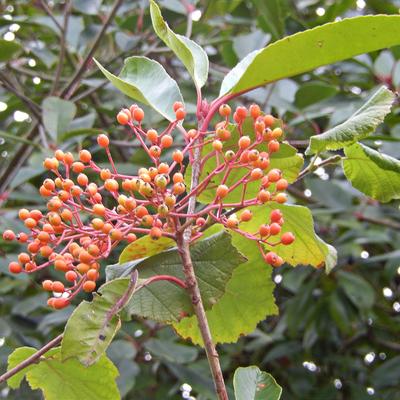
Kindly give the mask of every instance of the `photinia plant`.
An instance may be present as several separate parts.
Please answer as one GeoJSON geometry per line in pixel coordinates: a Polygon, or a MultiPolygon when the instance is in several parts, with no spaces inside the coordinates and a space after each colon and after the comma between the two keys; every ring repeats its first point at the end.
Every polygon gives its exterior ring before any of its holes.
{"type": "MultiPolygon", "coordinates": [[[[208,78],[208,58],[203,49],[188,38],[174,33],[163,19],[159,7],[151,0],[150,9],[154,30],[185,66],[194,83],[198,104],[193,115],[188,112],[177,84],[157,61],[137,56],[127,58],[119,76],[114,75],[96,61],[99,68],[115,87],[134,100],[150,107],[168,121],[156,129],[148,124],[143,109],[136,103],[120,110],[115,117],[131,140],[136,141],[147,157],[143,167],[129,174],[122,173],[114,161],[108,135],[99,134],[96,146],[106,153],[110,166],[100,166],[91,151],[84,149],[76,155],[59,149],[43,163],[49,174],[38,191],[47,201],[45,210],[20,210],[19,215],[28,232],[4,231],[3,240],[18,240],[28,248],[8,265],[11,273],[31,273],[51,267],[65,275],[63,281],[43,280],[43,289],[52,293],[47,305],[56,309],[66,308],[80,292],[95,292],[102,260],[108,260],[125,244],[117,263],[106,267],[107,282],[94,293],[92,302],[82,301],[71,315],[62,334],[37,351],[31,348],[19,348],[9,357],[9,370],[0,379],[16,389],[25,375],[33,389],[40,388],[48,399],[74,399],[80,391],[70,387],[59,394],[60,381],[74,382],[78,388],[86,384],[87,399],[113,399],[119,396],[115,382],[116,368],[104,354],[124,319],[137,316],[172,325],[180,336],[205,348],[218,399],[228,399],[229,393],[221,369],[216,343],[236,342],[240,335],[251,333],[260,320],[277,312],[272,292],[271,267],[306,264],[329,271],[336,265],[336,250],[315,235],[311,213],[307,208],[291,204],[286,192],[289,186],[321,166],[342,162],[345,174],[354,187],[383,203],[400,197],[400,184],[386,184],[399,180],[400,162],[357,142],[372,133],[390,111],[395,95],[385,87],[378,89],[364,105],[345,122],[322,134],[313,136],[304,155],[313,155],[304,169],[304,156],[285,141],[285,123],[262,110],[259,105],[235,105],[234,100],[244,93],[274,81],[363,53],[399,44],[400,16],[372,16],[353,18],[321,26],[280,40],[263,49],[252,52],[227,74],[222,83],[219,97],[210,101],[203,96],[202,89],[208,78]],[[95,384],[99,376],[103,383],[100,390],[95,384]],[[48,373],[53,379],[42,379],[48,373]]],[[[237,369],[233,381],[235,399],[280,399],[281,389],[270,375],[254,367],[237,369]]]]}

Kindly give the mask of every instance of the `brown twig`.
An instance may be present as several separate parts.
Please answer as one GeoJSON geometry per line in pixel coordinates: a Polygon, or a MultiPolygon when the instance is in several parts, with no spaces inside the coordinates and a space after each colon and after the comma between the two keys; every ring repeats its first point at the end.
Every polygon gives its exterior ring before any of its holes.
{"type": "Polygon", "coordinates": [[[396,230],[400,230],[400,223],[385,219],[376,219],[372,217],[365,216],[365,215],[359,212],[357,212],[353,214],[359,221],[363,221],[378,225],[385,226],[396,230]]]}
{"type": "Polygon", "coordinates": [[[63,335],[61,334],[49,342],[35,353],[19,364],[2,375],[0,377],[0,384],[6,381],[13,376],[29,366],[30,365],[36,363],[40,357],[51,349],[55,347],[61,343],[63,335]]]}

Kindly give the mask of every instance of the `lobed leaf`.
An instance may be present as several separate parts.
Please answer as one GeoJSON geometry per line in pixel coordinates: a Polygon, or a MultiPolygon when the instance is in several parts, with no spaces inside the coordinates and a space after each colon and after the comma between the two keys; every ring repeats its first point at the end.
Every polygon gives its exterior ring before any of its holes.
{"type": "Polygon", "coordinates": [[[395,95],[389,90],[386,87],[382,86],[371,96],[369,100],[348,119],[344,122],[320,135],[311,136],[309,146],[306,151],[306,154],[313,154],[328,150],[336,150],[342,148],[366,137],[373,133],[379,124],[383,122],[384,118],[390,111],[395,95]]]}
{"type": "Polygon", "coordinates": [[[220,96],[227,94],[235,94],[255,88],[283,78],[290,77],[312,70],[318,67],[344,60],[363,53],[370,52],[400,44],[400,16],[394,15],[378,15],[374,16],[366,16],[344,19],[340,21],[330,23],[289,36],[277,41],[262,49],[251,53],[238,63],[226,76],[221,84],[220,96]]]}
{"type": "Polygon", "coordinates": [[[394,158],[372,149],[360,143],[356,143],[350,146],[344,148],[346,158],[343,159],[343,168],[347,178],[355,188],[373,198],[382,202],[387,202],[391,200],[400,198],[400,161],[394,158]]]}
{"type": "Polygon", "coordinates": [[[99,294],[95,293],[92,302],[82,301],[74,311],[67,323],[65,327],[61,348],[62,361],[75,357],[85,366],[94,364],[105,351],[110,344],[117,331],[120,329],[121,321],[118,314],[110,315],[111,310],[122,296],[126,293],[129,285],[130,279],[126,278],[120,278],[107,283],[101,286],[98,291],[99,294]]]}
{"type": "Polygon", "coordinates": [[[125,59],[123,68],[118,77],[106,70],[98,61],[94,59],[95,63],[111,83],[123,93],[129,97],[152,107],[169,121],[173,121],[176,119],[173,109],[173,105],[177,100],[183,103],[183,99],[176,81],[171,78],[165,70],[163,66],[157,62],[148,58],[139,56],[135,56],[125,59]]]}
{"type": "Polygon", "coordinates": [[[233,382],[236,400],[280,400],[282,389],[271,375],[262,371],[257,366],[250,366],[245,368],[241,367],[237,368],[234,375],[233,382]]]}
{"type": "Polygon", "coordinates": [[[153,27],[156,33],[160,38],[175,54],[182,62],[189,72],[197,88],[201,88],[207,80],[209,63],[207,55],[203,49],[198,44],[186,37],[173,32],[163,18],[160,9],[154,0],[150,0],[150,11],[153,27]]]}
{"type": "MultiPolygon", "coordinates": [[[[85,367],[77,359],[70,359],[62,362],[60,348],[56,348],[51,350],[41,357],[39,362],[30,366],[7,381],[11,388],[18,388],[24,374],[32,390],[41,389],[46,400],[116,400],[120,398],[117,386],[115,380],[118,375],[118,371],[114,365],[105,355],[101,356],[97,363],[89,367],[85,367]]],[[[29,347],[23,347],[17,349],[9,356],[8,369],[12,368],[37,351],[29,347]]]]}

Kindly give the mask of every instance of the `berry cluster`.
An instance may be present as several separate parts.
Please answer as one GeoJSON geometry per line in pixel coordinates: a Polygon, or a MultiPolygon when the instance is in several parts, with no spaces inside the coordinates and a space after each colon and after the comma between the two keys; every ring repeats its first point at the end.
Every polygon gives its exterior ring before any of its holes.
{"type": "Polygon", "coordinates": [[[238,106],[233,114],[234,123],[230,123],[231,109],[227,104],[220,106],[219,111],[222,121],[218,122],[214,131],[186,130],[181,126],[186,114],[183,103],[176,102],[173,107],[176,117],[161,133],[153,129],[143,130],[144,111],[136,105],[118,112],[117,121],[122,125],[126,125],[148,156],[153,166],[139,169],[136,175],[125,175],[118,172],[109,147],[109,139],[104,133],[97,137],[98,146],[105,150],[111,168],[101,168],[93,159],[90,150],[81,150],[77,159],[71,153],[56,149],[54,157],[44,160],[44,166],[54,177],[45,179],[39,191],[42,196],[48,199],[46,213],[36,210],[21,209],[18,215],[30,232],[16,234],[9,229],[3,233],[4,240],[16,240],[27,245],[27,252],[19,253],[18,260],[8,264],[11,273],[30,273],[51,266],[64,273],[66,282],[46,280],[42,283],[44,289],[55,294],[48,301],[49,306],[59,309],[67,306],[79,291],[93,292],[96,287],[96,281],[99,277],[100,259],[107,258],[111,251],[122,241],[130,243],[136,240],[137,235],[148,235],[155,240],[163,236],[176,240],[176,234],[191,226],[192,241],[202,236],[204,230],[214,223],[219,223],[251,240],[256,241],[267,263],[277,267],[283,264],[283,259],[273,252],[264,253],[263,244],[274,246],[278,244],[290,245],[294,240],[294,234],[287,232],[281,235],[281,227],[284,222],[282,214],[279,210],[271,211],[268,223],[261,225],[255,234],[241,229],[241,223],[251,221],[252,213],[249,207],[258,206],[271,201],[283,204],[288,199],[284,192],[288,185],[280,170],[269,168],[271,154],[279,151],[282,132],[271,115],[263,115],[257,105],[253,105],[248,109],[238,106]],[[204,166],[208,160],[215,158],[216,167],[201,180],[196,187],[187,189],[184,178],[185,164],[193,162],[195,151],[201,149],[200,165],[204,166]],[[205,190],[214,190],[215,196],[212,202],[190,214],[188,210],[190,199],[200,194],[205,190]],[[183,134],[184,144],[180,150],[166,152],[174,143],[175,131],[183,134]],[[260,182],[257,196],[249,199],[245,192],[249,182],[260,182]],[[246,173],[230,187],[227,183],[229,175],[239,167],[246,173]],[[242,198],[240,202],[227,202],[230,192],[242,186],[242,198]],[[243,133],[244,121],[251,121],[251,137],[243,133]],[[239,132],[237,138],[231,138],[233,131],[239,132]],[[237,141],[234,146],[225,146],[233,140],[237,141]],[[211,145],[212,149],[205,155],[204,150],[211,145]],[[212,180],[219,180],[216,187],[212,180]]]}

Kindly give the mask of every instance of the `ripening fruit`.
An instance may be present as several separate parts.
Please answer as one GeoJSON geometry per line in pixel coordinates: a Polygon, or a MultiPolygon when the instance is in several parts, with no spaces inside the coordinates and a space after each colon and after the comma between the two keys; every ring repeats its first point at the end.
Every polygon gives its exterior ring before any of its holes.
{"type": "Polygon", "coordinates": [[[277,169],[273,169],[269,171],[267,177],[268,175],[268,180],[271,182],[277,182],[281,177],[281,171],[277,169]]]}
{"type": "Polygon", "coordinates": [[[44,161],[43,165],[46,169],[51,170],[55,170],[57,169],[59,165],[59,161],[55,158],[48,158],[44,161]]]}
{"type": "Polygon", "coordinates": [[[89,293],[94,291],[96,287],[96,282],[89,280],[85,282],[82,287],[84,291],[89,293]]]}
{"type": "Polygon", "coordinates": [[[271,222],[279,222],[281,219],[283,215],[281,211],[277,209],[275,210],[273,210],[270,214],[270,218],[271,222]]]}
{"type": "Polygon", "coordinates": [[[27,218],[24,222],[25,226],[30,229],[32,229],[37,226],[37,221],[35,219],[31,218],[27,218]]]}
{"type": "Polygon", "coordinates": [[[158,140],[158,135],[157,131],[153,129],[149,129],[146,134],[147,139],[151,142],[151,143],[156,144],[158,140]]]}
{"type": "Polygon", "coordinates": [[[269,191],[263,189],[262,191],[261,189],[258,195],[258,199],[261,203],[265,203],[269,201],[271,197],[271,195],[269,191]]]}
{"type": "Polygon", "coordinates": [[[231,135],[231,133],[228,129],[222,128],[218,128],[216,131],[216,135],[218,139],[222,141],[226,141],[230,139],[231,135]]]}
{"type": "Polygon", "coordinates": [[[170,210],[176,203],[176,198],[173,194],[165,196],[164,200],[165,204],[169,207],[170,210]]]}
{"type": "Polygon", "coordinates": [[[157,240],[158,239],[162,236],[162,232],[160,228],[156,227],[152,227],[149,234],[150,234],[150,236],[153,240],[157,240]]]}
{"type": "Polygon", "coordinates": [[[236,216],[233,215],[229,217],[226,222],[227,227],[231,229],[237,229],[239,225],[239,222],[236,216]]]}
{"type": "MultiPolygon", "coordinates": [[[[226,151],[224,157],[225,155],[225,158],[228,162],[232,160],[235,156],[235,152],[231,150],[227,150],[229,151],[226,151]]],[[[243,152],[242,155],[244,154],[243,152]]]]}
{"type": "Polygon", "coordinates": [[[272,135],[274,139],[277,139],[281,137],[283,133],[282,129],[278,127],[272,130],[272,135]]]}
{"type": "Polygon", "coordinates": [[[52,281],[51,289],[53,292],[60,293],[64,292],[64,290],[65,288],[63,283],[59,281],[54,281],[53,283],[52,281]]]}
{"type": "Polygon", "coordinates": [[[224,104],[219,107],[219,114],[223,117],[229,117],[229,116],[231,113],[231,109],[229,105],[225,104],[224,104]]]}
{"type": "Polygon", "coordinates": [[[222,151],[223,147],[223,145],[221,141],[219,140],[214,140],[212,144],[213,149],[218,152],[222,151]]]}
{"type": "Polygon", "coordinates": [[[173,181],[174,183],[183,182],[184,180],[183,174],[178,172],[173,175],[173,181]]]}
{"type": "Polygon", "coordinates": [[[70,303],[69,299],[63,298],[54,298],[53,302],[52,303],[52,307],[54,307],[56,309],[61,309],[67,307],[70,303]]]}
{"type": "Polygon", "coordinates": [[[225,185],[219,185],[216,191],[216,193],[217,197],[221,199],[225,197],[229,192],[229,188],[225,185]]]}
{"type": "Polygon", "coordinates": [[[285,245],[289,245],[294,242],[295,238],[295,237],[292,232],[287,232],[283,234],[281,238],[281,243],[285,245]]]}
{"type": "Polygon", "coordinates": [[[65,276],[66,280],[70,282],[74,282],[77,278],[78,277],[75,271],[67,271],[65,274],[65,276]]]}
{"type": "Polygon", "coordinates": [[[155,178],[154,182],[157,187],[163,189],[167,186],[168,182],[167,177],[164,175],[159,175],[155,178]]]}
{"type": "Polygon", "coordinates": [[[128,124],[129,120],[130,120],[130,116],[124,111],[120,111],[117,115],[117,120],[119,124],[124,125],[128,124]]]}
{"type": "Polygon", "coordinates": [[[245,107],[241,106],[240,106],[236,108],[236,112],[235,113],[239,120],[244,120],[246,118],[247,114],[247,109],[245,107]]]}
{"type": "Polygon", "coordinates": [[[8,268],[10,273],[17,274],[21,273],[22,271],[22,267],[19,263],[15,262],[10,262],[8,268]]]}
{"type": "Polygon", "coordinates": [[[93,268],[89,270],[86,274],[87,278],[92,281],[96,281],[98,279],[99,275],[98,271],[95,269],[93,268]]]}
{"type": "Polygon", "coordinates": [[[97,144],[98,142],[99,146],[104,147],[104,148],[109,146],[109,138],[104,134],[100,134],[97,138],[97,144]]]}
{"type": "Polygon", "coordinates": [[[171,135],[164,135],[161,139],[161,147],[163,148],[167,148],[171,147],[173,143],[173,139],[171,135]]]}
{"type": "Polygon", "coordinates": [[[183,108],[184,106],[182,102],[176,101],[175,103],[174,101],[173,107],[173,111],[176,112],[179,108],[183,108]]]}
{"type": "Polygon", "coordinates": [[[279,151],[280,146],[279,142],[275,140],[271,140],[268,144],[268,150],[270,153],[274,153],[279,151]]]}
{"type": "Polygon", "coordinates": [[[252,218],[252,212],[249,210],[245,210],[241,213],[240,218],[240,219],[242,222],[246,222],[251,220],[252,218]]]}
{"type": "Polygon", "coordinates": [[[275,235],[279,234],[281,230],[281,226],[277,223],[275,222],[270,225],[270,233],[271,235],[275,235]]]}
{"type": "Polygon", "coordinates": [[[270,226],[266,224],[264,224],[260,226],[259,229],[260,236],[265,237],[270,235],[270,226]]]}
{"type": "Polygon", "coordinates": [[[252,104],[249,109],[251,117],[254,119],[256,119],[260,116],[261,112],[260,107],[256,104],[252,104]]]}
{"type": "Polygon", "coordinates": [[[278,267],[282,265],[283,263],[283,259],[273,252],[268,252],[265,257],[266,262],[275,267],[278,267]]]}
{"type": "Polygon", "coordinates": [[[178,182],[174,184],[172,190],[175,195],[179,195],[184,193],[186,189],[186,187],[184,183],[182,182],[178,182]]]}
{"type": "Polygon", "coordinates": [[[10,241],[15,240],[16,236],[14,232],[11,230],[8,230],[4,231],[3,235],[3,239],[7,241],[10,241]]]}
{"type": "Polygon", "coordinates": [[[156,158],[159,158],[161,154],[161,148],[158,146],[155,145],[150,147],[149,151],[152,156],[156,158]]]}
{"type": "Polygon", "coordinates": [[[129,233],[126,237],[126,240],[129,242],[127,243],[131,243],[137,240],[137,236],[133,233],[129,233]]]}
{"type": "Polygon", "coordinates": [[[286,193],[281,193],[277,194],[274,198],[275,201],[280,204],[284,204],[288,199],[286,193]]]}
{"type": "Polygon", "coordinates": [[[252,170],[250,174],[250,179],[254,181],[257,180],[261,179],[263,177],[263,173],[261,169],[260,168],[256,168],[252,170]]]}
{"type": "Polygon", "coordinates": [[[27,209],[20,209],[18,214],[20,219],[23,220],[24,220],[28,218],[30,213],[29,212],[27,209]]]}
{"type": "Polygon", "coordinates": [[[118,191],[119,185],[117,181],[113,179],[107,179],[104,184],[105,189],[111,192],[115,192],[118,191]]]}
{"type": "Polygon", "coordinates": [[[276,190],[281,191],[287,190],[288,184],[287,180],[282,178],[283,179],[279,179],[276,183],[276,190]]]}
{"type": "Polygon", "coordinates": [[[133,110],[133,115],[132,115],[134,119],[140,123],[143,120],[144,116],[144,112],[141,108],[137,107],[133,110]]]}
{"type": "Polygon", "coordinates": [[[264,118],[264,123],[266,127],[271,127],[275,122],[275,118],[271,115],[265,115],[264,118]]]}
{"type": "Polygon", "coordinates": [[[153,225],[154,220],[153,216],[149,215],[146,215],[142,217],[141,222],[144,226],[148,226],[149,227],[153,225]]]}
{"type": "Polygon", "coordinates": [[[206,222],[206,220],[202,217],[200,217],[196,219],[196,225],[200,227],[204,226],[206,222]]]}
{"type": "Polygon", "coordinates": [[[186,115],[186,112],[183,107],[179,108],[175,111],[175,115],[177,120],[182,120],[184,119],[186,115]]]}
{"type": "Polygon", "coordinates": [[[179,150],[175,150],[173,153],[172,158],[174,162],[175,160],[175,162],[180,164],[181,163],[182,163],[184,157],[182,152],[179,150]]]}
{"type": "Polygon", "coordinates": [[[249,147],[251,143],[251,141],[249,137],[247,136],[243,136],[239,139],[238,144],[239,148],[243,150],[249,147]]]}
{"type": "Polygon", "coordinates": [[[80,151],[79,156],[80,160],[84,163],[88,163],[90,162],[92,157],[90,152],[89,151],[84,149],[80,151]]]}

